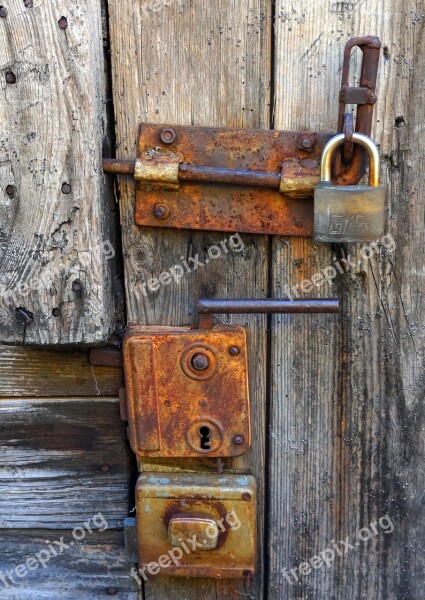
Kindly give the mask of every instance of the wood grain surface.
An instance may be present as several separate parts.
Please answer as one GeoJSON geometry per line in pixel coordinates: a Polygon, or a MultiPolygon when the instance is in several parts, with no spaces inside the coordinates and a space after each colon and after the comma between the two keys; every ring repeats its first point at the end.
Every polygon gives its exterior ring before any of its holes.
{"type": "Polygon", "coordinates": [[[115,251],[110,244],[108,200],[104,192],[102,165],[102,145],[106,130],[105,92],[100,1],[77,0],[71,4],[63,0],[57,2],[10,0],[4,5],[8,15],[0,20],[0,340],[4,343],[42,345],[92,344],[106,341],[113,329],[113,307],[110,257],[115,251]],[[32,323],[16,312],[21,308],[32,315],[32,323]]]}

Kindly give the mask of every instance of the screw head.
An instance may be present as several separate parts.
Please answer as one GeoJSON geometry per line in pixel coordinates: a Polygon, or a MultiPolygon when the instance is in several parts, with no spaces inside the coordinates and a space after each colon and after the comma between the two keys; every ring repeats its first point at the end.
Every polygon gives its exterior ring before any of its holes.
{"type": "Polygon", "coordinates": [[[33,6],[33,0],[24,0],[24,4],[26,8],[32,8],[33,6]]]}
{"type": "Polygon", "coordinates": [[[70,194],[72,189],[70,184],[66,182],[64,182],[61,187],[61,190],[63,194],[70,194]]]}
{"type": "Polygon", "coordinates": [[[58,308],[54,308],[52,311],[52,315],[55,317],[59,317],[61,313],[60,309],[58,308]]]}
{"type": "Polygon", "coordinates": [[[160,138],[163,143],[167,144],[171,144],[175,141],[176,137],[176,132],[171,128],[166,128],[161,131],[160,138]]]}
{"type": "Polygon", "coordinates": [[[232,346],[229,348],[229,352],[232,356],[236,356],[240,354],[240,348],[237,346],[232,346]]]}
{"type": "Polygon", "coordinates": [[[103,465],[102,466],[102,472],[109,472],[110,470],[110,466],[106,464],[105,464],[103,465]]]}
{"type": "Polygon", "coordinates": [[[169,209],[166,205],[158,204],[154,207],[153,213],[156,218],[160,219],[164,219],[168,217],[169,213],[169,209]]]}
{"type": "Polygon", "coordinates": [[[233,438],[233,443],[236,445],[243,445],[245,441],[243,436],[242,435],[238,435],[233,438]]]}
{"type": "Polygon", "coordinates": [[[3,6],[0,6],[0,17],[2,18],[6,18],[8,13],[7,9],[3,6]]]}
{"type": "Polygon", "coordinates": [[[115,595],[117,594],[117,590],[116,588],[111,586],[111,587],[108,588],[107,593],[110,595],[115,595]]]}
{"type": "Polygon", "coordinates": [[[250,501],[252,498],[251,494],[247,492],[243,492],[241,496],[241,499],[245,501],[250,501]]]}
{"type": "Polygon", "coordinates": [[[204,371],[209,368],[210,362],[208,356],[202,353],[198,353],[193,356],[191,363],[193,368],[198,371],[204,371]]]}
{"type": "Polygon", "coordinates": [[[67,28],[68,26],[68,22],[66,17],[64,16],[63,16],[59,19],[58,24],[59,28],[63,30],[67,28]]]}
{"type": "Polygon", "coordinates": [[[166,400],[164,403],[164,404],[167,408],[171,406],[171,402],[170,400],[166,400]]]}
{"type": "Polygon", "coordinates": [[[8,197],[9,196],[10,198],[14,198],[16,194],[16,189],[14,185],[7,185],[5,190],[8,197]]]}
{"type": "Polygon", "coordinates": [[[5,75],[5,77],[6,83],[11,84],[15,84],[16,82],[16,77],[14,73],[12,72],[7,72],[5,75]]]}
{"type": "Polygon", "coordinates": [[[79,280],[75,280],[72,285],[72,291],[77,292],[81,292],[82,290],[82,285],[80,281],[79,280]]]}

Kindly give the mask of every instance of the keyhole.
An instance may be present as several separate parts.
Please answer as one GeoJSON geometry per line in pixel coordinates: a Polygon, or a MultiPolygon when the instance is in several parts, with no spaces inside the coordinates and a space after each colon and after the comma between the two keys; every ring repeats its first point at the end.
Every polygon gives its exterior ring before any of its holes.
{"type": "Polygon", "coordinates": [[[211,432],[210,428],[206,426],[202,426],[199,431],[200,437],[201,437],[200,446],[201,450],[209,450],[212,448],[210,447],[211,441],[211,432]]]}

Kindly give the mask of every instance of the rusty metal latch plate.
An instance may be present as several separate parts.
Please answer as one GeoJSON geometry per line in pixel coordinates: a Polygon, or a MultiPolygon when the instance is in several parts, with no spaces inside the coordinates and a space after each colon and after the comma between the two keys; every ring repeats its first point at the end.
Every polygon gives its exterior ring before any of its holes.
{"type": "Polygon", "coordinates": [[[249,475],[218,475],[199,473],[183,473],[151,472],[140,475],[136,488],[136,502],[140,580],[145,574],[145,580],[153,573],[157,575],[193,577],[249,577],[254,574],[256,566],[256,485],[254,478],[249,475]]]}
{"type": "Polygon", "coordinates": [[[313,232],[313,206],[311,200],[314,188],[319,182],[321,152],[332,134],[325,133],[317,134],[281,131],[255,130],[189,126],[164,126],[152,124],[141,124],[138,144],[138,161],[143,160],[147,153],[163,156],[182,156],[179,177],[180,185],[172,187],[167,182],[162,186],[146,181],[137,183],[135,222],[141,226],[184,228],[202,230],[249,232],[299,236],[311,236],[313,232]],[[226,184],[209,181],[213,176],[222,176],[227,169],[233,171],[226,184]],[[172,131],[171,142],[163,143],[164,131],[172,131]],[[202,165],[205,176],[205,181],[199,181],[200,175],[197,165],[202,165]],[[196,169],[197,182],[185,181],[185,174],[188,180],[196,169]],[[264,175],[264,181],[255,181],[256,172],[264,175]],[[249,180],[251,175],[253,185],[240,184],[249,180]]]}
{"type": "Polygon", "coordinates": [[[251,441],[246,332],[242,326],[217,327],[210,330],[164,327],[143,327],[135,326],[129,328],[124,339],[123,354],[130,444],[135,454],[144,457],[212,457],[217,458],[239,456],[249,449],[251,441]]]}

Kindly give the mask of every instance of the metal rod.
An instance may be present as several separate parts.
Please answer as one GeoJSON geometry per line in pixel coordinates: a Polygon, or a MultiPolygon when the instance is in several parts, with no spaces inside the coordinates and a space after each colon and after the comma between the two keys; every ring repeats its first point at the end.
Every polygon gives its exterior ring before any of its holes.
{"type": "Polygon", "coordinates": [[[279,189],[282,174],[264,171],[240,170],[235,170],[218,167],[197,166],[182,164],[179,168],[179,180],[184,181],[243,185],[279,189]]]}
{"type": "Polygon", "coordinates": [[[276,299],[235,300],[223,299],[200,299],[197,304],[197,311],[200,316],[199,323],[199,327],[203,329],[210,329],[213,325],[213,314],[301,314],[324,313],[339,313],[340,304],[338,299],[308,299],[298,300],[276,299]]]}
{"type": "Polygon", "coordinates": [[[337,313],[339,310],[339,299],[305,299],[299,300],[277,299],[244,299],[240,300],[218,299],[200,299],[197,304],[197,312],[200,314],[245,314],[260,313],[264,314],[309,313],[337,313]]]}
{"type": "MultiPolygon", "coordinates": [[[[196,166],[185,164],[179,165],[179,180],[189,182],[219,183],[224,184],[241,185],[279,189],[281,180],[281,174],[264,171],[236,170],[218,167],[196,166]]],[[[134,174],[135,166],[135,161],[116,159],[103,159],[103,170],[108,173],[130,175],[134,174]]]]}
{"type": "Polygon", "coordinates": [[[106,172],[116,174],[123,174],[134,175],[135,167],[135,161],[130,160],[112,159],[103,159],[103,170],[106,172]]]}

